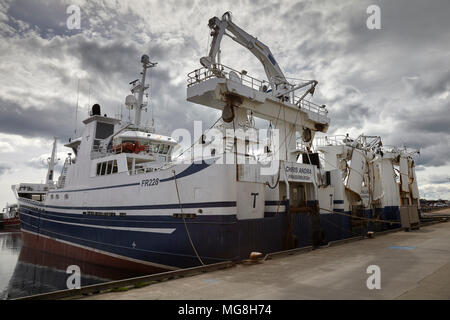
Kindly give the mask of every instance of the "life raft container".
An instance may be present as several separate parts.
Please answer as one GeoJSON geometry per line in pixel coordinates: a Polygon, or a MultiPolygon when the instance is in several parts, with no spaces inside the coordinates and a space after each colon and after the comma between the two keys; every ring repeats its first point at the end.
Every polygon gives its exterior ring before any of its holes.
{"type": "Polygon", "coordinates": [[[113,151],[116,153],[122,153],[120,152],[129,153],[133,153],[138,154],[141,152],[146,150],[146,148],[144,145],[140,145],[138,141],[133,142],[125,142],[120,144],[113,147],[113,151]]]}

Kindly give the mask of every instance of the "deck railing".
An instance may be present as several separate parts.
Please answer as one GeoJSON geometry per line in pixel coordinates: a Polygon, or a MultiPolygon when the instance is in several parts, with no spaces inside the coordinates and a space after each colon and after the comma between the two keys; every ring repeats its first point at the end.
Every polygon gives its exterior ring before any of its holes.
{"type": "MultiPolygon", "coordinates": [[[[270,83],[265,80],[260,80],[250,76],[244,71],[241,72],[221,64],[213,64],[211,68],[202,67],[193,71],[188,74],[188,87],[201,83],[213,78],[223,78],[240,83],[253,89],[274,96],[276,95],[272,90],[270,83]]],[[[295,95],[295,90],[285,95],[286,99],[293,105],[298,105],[301,109],[309,111],[318,115],[317,118],[312,120],[320,121],[327,116],[328,112],[325,107],[303,99],[300,97],[295,95]]],[[[290,85],[289,89],[293,89],[295,85],[290,85]]]]}
{"type": "Polygon", "coordinates": [[[151,167],[147,167],[143,168],[137,168],[133,170],[129,170],[129,174],[131,175],[135,175],[139,174],[148,173],[155,171],[155,168],[151,167]]]}
{"type": "Polygon", "coordinates": [[[310,101],[302,99],[299,103],[298,101],[299,97],[295,96],[294,97],[294,102],[293,104],[299,105],[301,109],[310,111],[311,112],[317,114],[317,118],[312,120],[320,121],[322,117],[327,117],[328,113],[327,108],[326,110],[325,106],[320,106],[310,101]]]}
{"type": "Polygon", "coordinates": [[[328,146],[332,146],[345,145],[346,143],[346,139],[352,139],[344,135],[336,135],[334,136],[333,136],[316,137],[314,141],[314,146],[317,147],[328,146]]]}
{"type": "Polygon", "coordinates": [[[259,91],[263,91],[264,85],[269,89],[269,83],[266,81],[257,79],[252,77],[248,75],[244,72],[240,72],[236,70],[226,66],[219,64],[214,64],[212,68],[203,67],[199,69],[193,71],[188,74],[188,87],[205,81],[211,78],[225,78],[230,80],[235,81],[259,91]]]}

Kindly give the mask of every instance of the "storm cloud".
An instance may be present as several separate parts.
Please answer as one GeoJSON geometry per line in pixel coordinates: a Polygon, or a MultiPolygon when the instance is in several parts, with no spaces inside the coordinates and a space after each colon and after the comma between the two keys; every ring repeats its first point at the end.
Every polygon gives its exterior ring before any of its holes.
{"type": "Polygon", "coordinates": [[[67,105],[61,101],[48,101],[56,107],[52,109],[39,109],[35,107],[30,107],[26,108],[14,102],[6,100],[0,100],[0,132],[12,134],[17,134],[32,137],[40,136],[49,137],[56,136],[69,137],[73,135],[74,128],[73,113],[75,112],[73,107],[67,105]]]}
{"type": "Polygon", "coordinates": [[[429,178],[429,182],[435,184],[450,184],[450,175],[448,174],[446,175],[431,175],[429,178]]]}
{"type": "Polygon", "coordinates": [[[0,163],[0,176],[11,171],[11,167],[9,165],[2,163],[0,163]]]}

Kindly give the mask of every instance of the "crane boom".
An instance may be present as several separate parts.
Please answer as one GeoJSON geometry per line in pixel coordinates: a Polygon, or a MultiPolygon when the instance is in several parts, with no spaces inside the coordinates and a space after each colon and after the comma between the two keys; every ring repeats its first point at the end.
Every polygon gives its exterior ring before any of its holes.
{"type": "Polygon", "coordinates": [[[281,89],[282,86],[288,83],[278,64],[274,58],[269,48],[263,43],[243,30],[231,21],[231,17],[230,12],[226,12],[221,19],[214,17],[209,20],[208,26],[210,27],[213,38],[208,56],[200,59],[201,64],[205,67],[209,68],[213,65],[217,63],[216,58],[220,50],[220,44],[224,34],[228,36],[241,45],[246,48],[259,59],[263,66],[269,82],[274,90],[281,89]],[[234,35],[232,37],[224,31],[228,31],[234,35]]]}

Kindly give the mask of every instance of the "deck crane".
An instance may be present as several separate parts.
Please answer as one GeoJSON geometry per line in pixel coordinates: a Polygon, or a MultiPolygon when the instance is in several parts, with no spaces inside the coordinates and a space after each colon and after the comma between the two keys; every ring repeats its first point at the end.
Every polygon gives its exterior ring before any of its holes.
{"type": "Polygon", "coordinates": [[[208,25],[211,30],[211,35],[213,38],[208,56],[202,57],[199,62],[205,67],[211,69],[216,64],[220,53],[220,46],[223,36],[226,35],[247,49],[260,60],[263,66],[270,85],[275,95],[279,97],[283,96],[292,91],[311,85],[310,89],[303,95],[305,96],[309,93],[313,94],[317,81],[313,80],[294,86],[288,82],[278,64],[272,54],[268,46],[267,46],[256,38],[246,32],[232,22],[231,16],[231,12],[227,12],[222,15],[222,19],[215,17],[209,19],[208,25]],[[225,32],[228,31],[233,34],[231,35],[225,32]]]}
{"type": "Polygon", "coordinates": [[[325,105],[318,105],[305,99],[308,94],[312,95],[317,84],[316,80],[306,81],[296,84],[289,83],[268,47],[260,41],[237,26],[231,20],[231,14],[227,11],[221,18],[215,17],[209,19],[208,25],[211,31],[212,41],[210,50],[208,55],[199,59],[203,67],[188,73],[187,100],[193,103],[199,104],[222,111],[222,119],[224,123],[233,123],[233,129],[240,128],[246,130],[249,115],[269,121],[274,125],[269,128],[279,135],[279,139],[273,139],[280,142],[278,147],[272,148],[280,160],[297,162],[297,151],[296,136],[299,132],[303,141],[310,147],[314,138],[315,132],[327,132],[330,120],[325,105]],[[220,63],[220,45],[224,35],[228,36],[238,43],[246,48],[262,63],[268,80],[261,80],[251,77],[244,71],[237,71],[220,63]]]}

